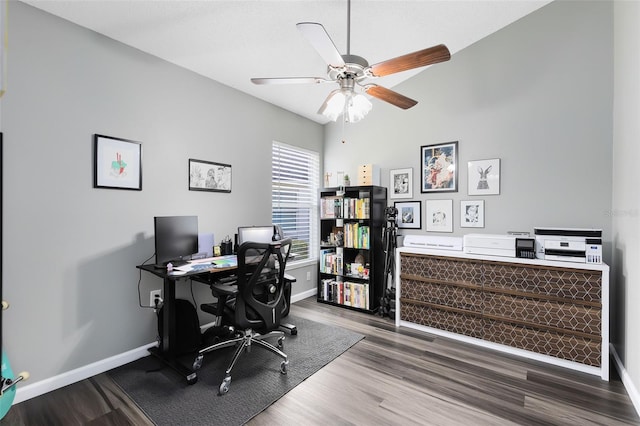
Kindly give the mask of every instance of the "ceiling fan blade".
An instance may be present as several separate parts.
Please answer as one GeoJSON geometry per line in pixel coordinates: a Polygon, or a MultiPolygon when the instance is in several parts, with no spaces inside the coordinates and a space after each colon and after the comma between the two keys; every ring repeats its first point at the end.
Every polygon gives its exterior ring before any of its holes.
{"type": "Polygon", "coordinates": [[[403,109],[408,109],[416,105],[418,102],[396,92],[378,85],[372,84],[366,86],[365,89],[366,93],[379,99],[385,101],[403,109]]]}
{"type": "Polygon", "coordinates": [[[322,83],[333,82],[334,81],[325,78],[317,77],[288,77],[284,78],[251,78],[251,82],[258,85],[266,85],[289,84],[318,84],[322,83]]]}
{"type": "Polygon", "coordinates": [[[345,63],[341,55],[330,37],[322,25],[318,23],[308,22],[303,22],[296,25],[298,29],[317,51],[325,62],[326,63],[331,66],[337,68],[343,67],[345,63]]]}
{"type": "Polygon", "coordinates": [[[448,49],[445,45],[441,44],[432,47],[411,53],[372,65],[368,69],[373,77],[379,77],[389,75],[395,73],[425,66],[449,60],[451,56],[448,49]]]}

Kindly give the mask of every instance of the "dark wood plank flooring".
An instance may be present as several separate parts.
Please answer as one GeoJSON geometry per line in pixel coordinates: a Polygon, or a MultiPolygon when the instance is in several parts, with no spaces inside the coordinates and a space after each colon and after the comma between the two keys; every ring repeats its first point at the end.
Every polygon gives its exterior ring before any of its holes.
{"type": "MultiPolygon", "coordinates": [[[[364,334],[366,338],[298,386],[250,421],[248,425],[419,425],[640,425],[640,420],[614,368],[610,383],[596,377],[503,354],[409,329],[396,329],[392,320],[319,303],[310,298],[292,305],[292,313],[301,317],[346,328],[364,334]]],[[[97,376],[15,405],[1,423],[9,425],[143,425],[152,424],[137,407],[104,373],[97,376]]],[[[291,360],[291,368],[295,368],[295,360],[291,360]]]]}

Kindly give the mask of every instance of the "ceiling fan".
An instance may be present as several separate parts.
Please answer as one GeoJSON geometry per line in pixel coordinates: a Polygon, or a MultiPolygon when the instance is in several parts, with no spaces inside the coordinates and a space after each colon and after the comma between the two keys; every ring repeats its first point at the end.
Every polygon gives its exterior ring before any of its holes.
{"type": "Polygon", "coordinates": [[[378,85],[366,82],[365,80],[384,76],[449,60],[451,56],[447,47],[442,44],[404,55],[371,65],[362,57],[350,54],[350,0],[348,0],[347,21],[347,51],[345,55],[340,54],[329,35],[321,24],[312,22],[297,23],[297,28],[316,50],[328,65],[326,77],[251,78],[252,83],[260,85],[273,84],[315,84],[336,82],[341,87],[330,93],[318,112],[335,121],[342,112],[346,122],[354,122],[364,117],[371,108],[371,103],[363,95],[355,93],[356,85],[361,87],[367,94],[403,109],[408,109],[416,105],[416,101],[392,90],[378,85]]]}

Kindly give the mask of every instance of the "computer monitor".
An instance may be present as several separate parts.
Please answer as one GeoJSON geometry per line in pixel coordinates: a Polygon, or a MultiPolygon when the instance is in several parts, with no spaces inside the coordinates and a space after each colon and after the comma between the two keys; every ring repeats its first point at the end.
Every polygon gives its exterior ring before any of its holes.
{"type": "Polygon", "coordinates": [[[156,265],[165,265],[170,262],[173,263],[182,263],[191,259],[191,255],[198,252],[198,220],[197,216],[163,216],[154,218],[155,241],[156,265]]]}
{"type": "Polygon", "coordinates": [[[270,243],[273,241],[274,233],[274,227],[271,225],[267,226],[244,226],[238,227],[238,246],[248,241],[262,243],[270,243]]]}

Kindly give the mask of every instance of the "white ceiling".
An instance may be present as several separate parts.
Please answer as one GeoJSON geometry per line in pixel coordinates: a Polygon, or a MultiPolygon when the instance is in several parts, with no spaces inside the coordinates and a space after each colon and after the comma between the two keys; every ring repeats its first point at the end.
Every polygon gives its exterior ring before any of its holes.
{"type": "MultiPolygon", "coordinates": [[[[21,0],[26,3],[222,83],[320,123],[326,123],[326,119],[316,112],[330,91],[338,87],[332,83],[316,85],[255,85],[249,81],[253,77],[326,77],[326,65],[315,50],[296,28],[298,22],[318,22],[322,24],[342,54],[347,51],[347,1],[321,0],[233,1],[211,0],[190,1],[184,0],[21,0]]],[[[479,40],[547,4],[551,0],[386,0],[351,0],[351,53],[365,58],[372,64],[442,43],[448,47],[452,55],[479,40]]],[[[421,68],[377,79],[374,83],[389,88],[425,69],[421,68]]],[[[432,66],[448,66],[446,62],[432,66]]],[[[373,99],[373,106],[382,101],[373,99]]],[[[411,92],[402,94],[412,98],[411,92]]]]}

